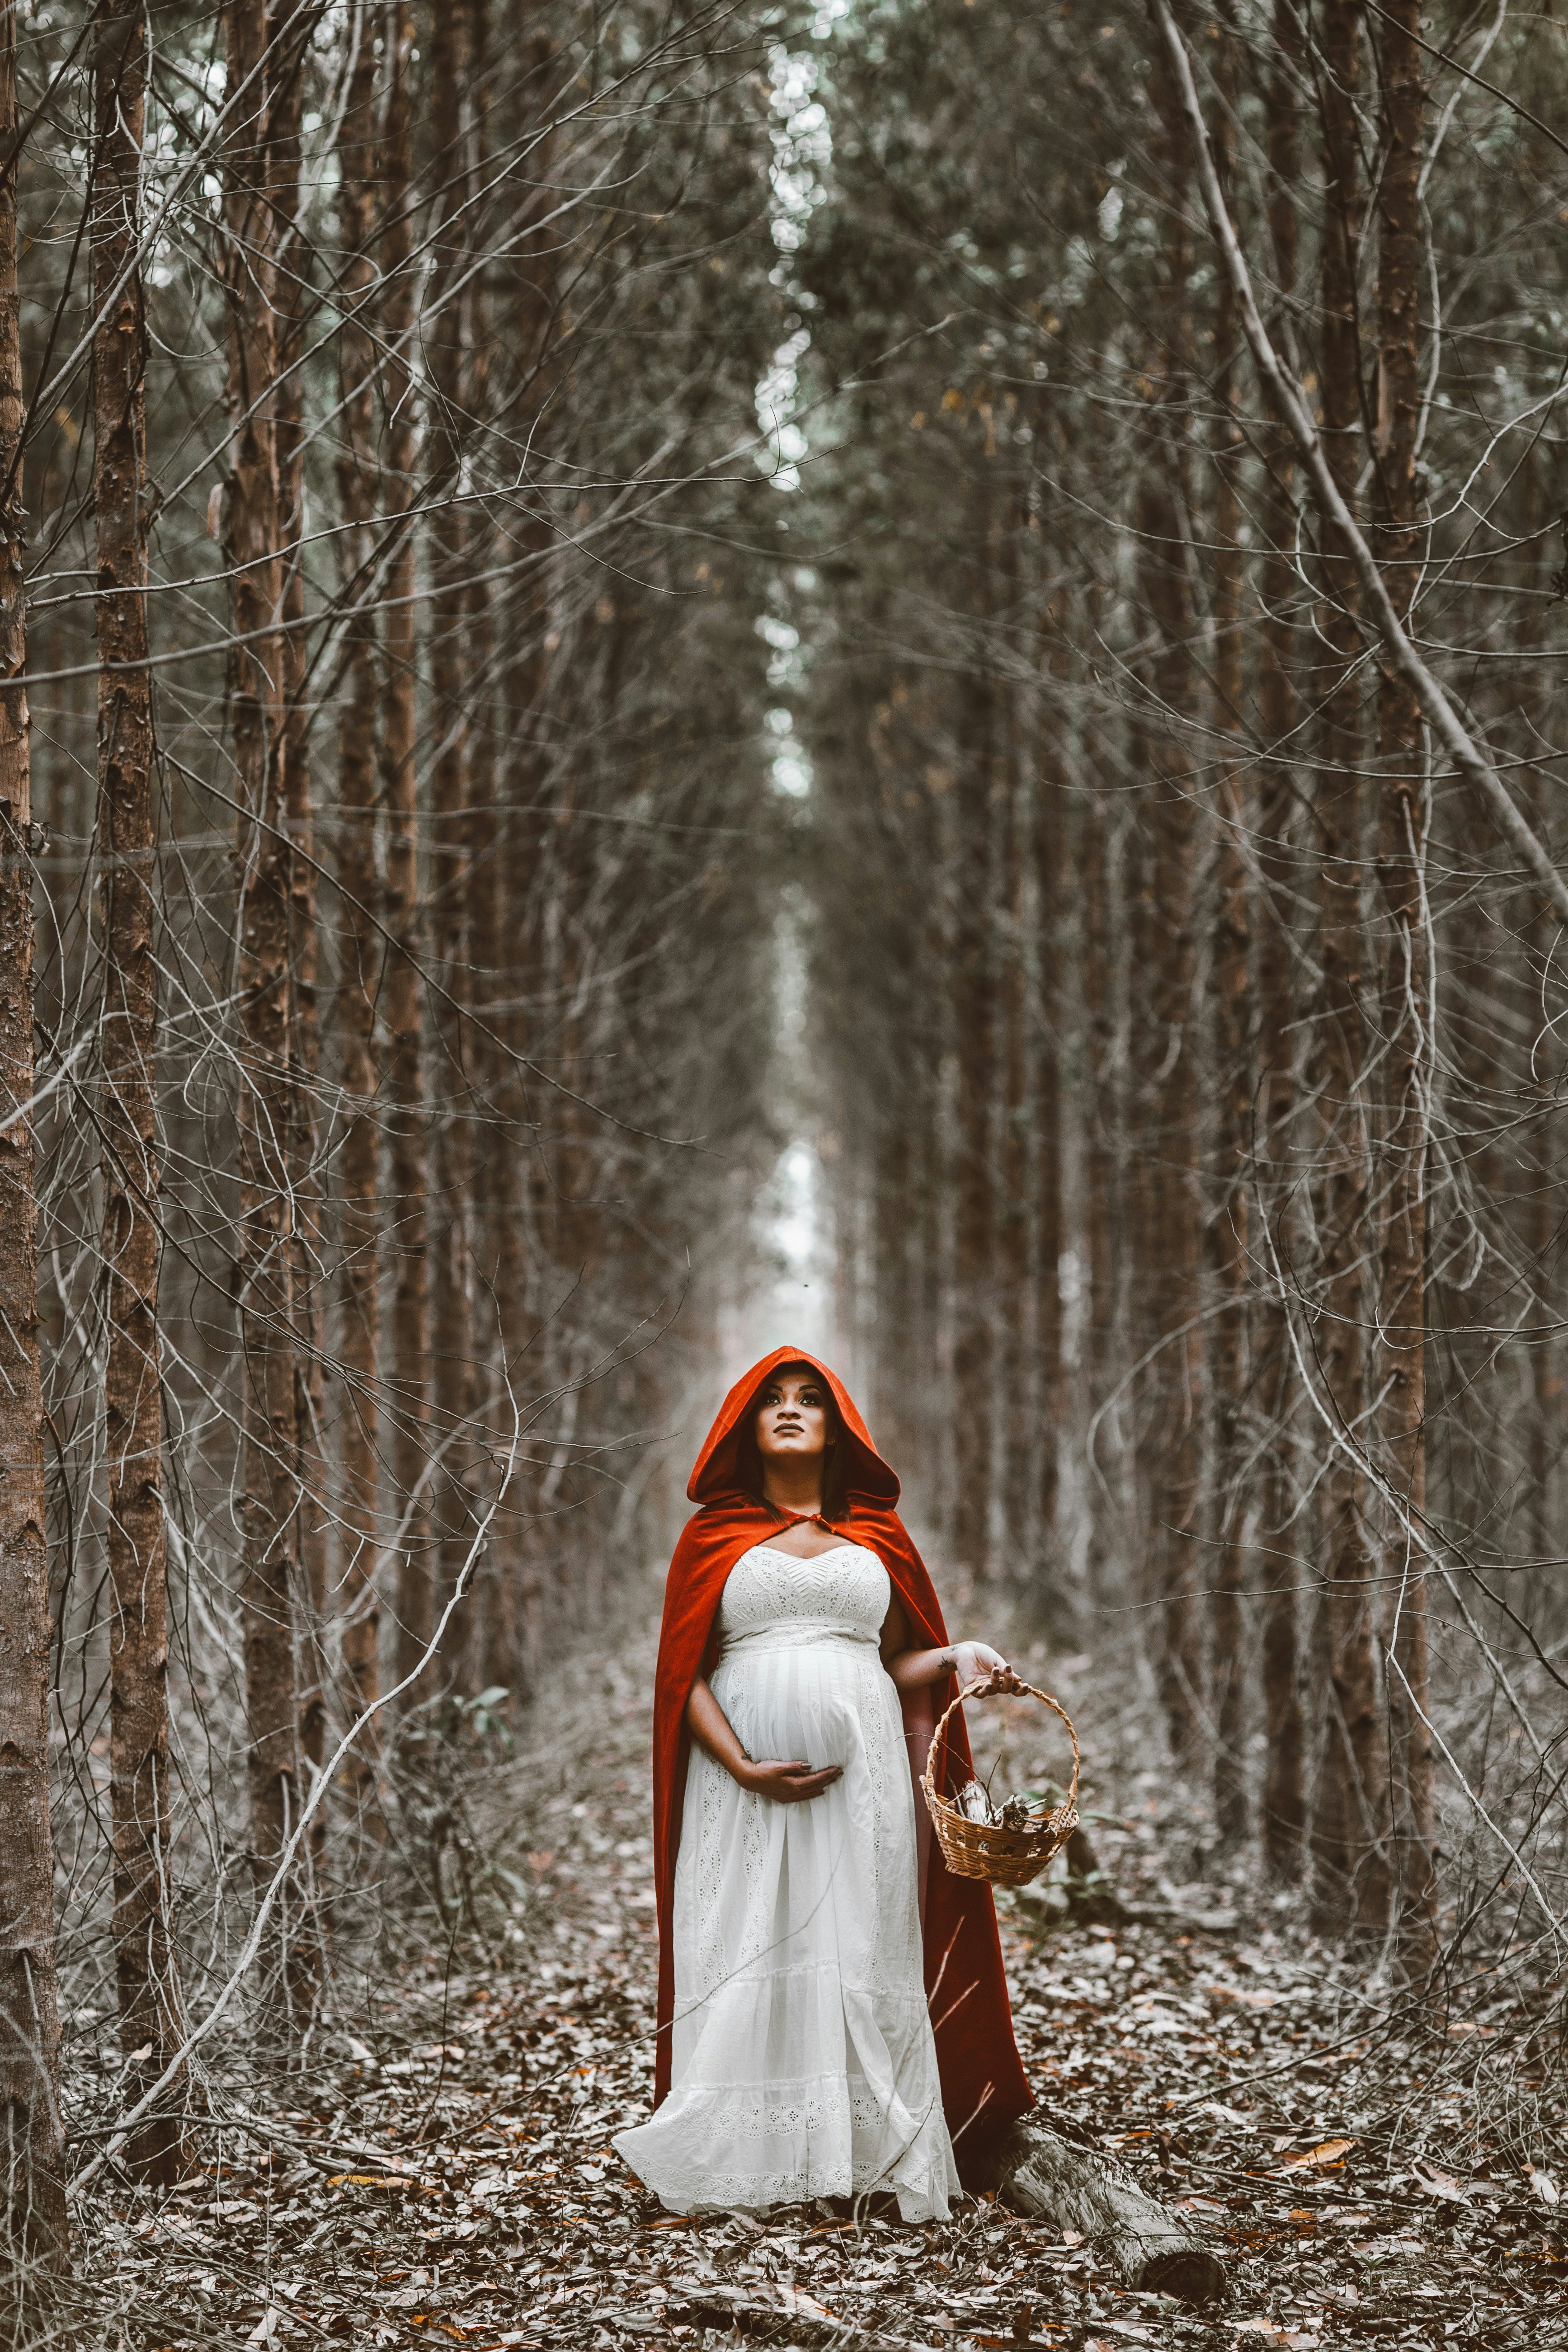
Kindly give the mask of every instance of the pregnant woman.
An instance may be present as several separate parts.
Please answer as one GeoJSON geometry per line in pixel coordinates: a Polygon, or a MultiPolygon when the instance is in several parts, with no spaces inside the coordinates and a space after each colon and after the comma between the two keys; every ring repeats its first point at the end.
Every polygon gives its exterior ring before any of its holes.
{"type": "MultiPolygon", "coordinates": [[[[736,1383],[701,1450],[687,1492],[701,1507],[681,1535],[667,1586],[656,1688],[654,1749],[655,1859],[660,1941],[655,2116],[614,2144],[669,2211],[745,2209],[888,2189],[907,2221],[945,2217],[960,2182],[956,2163],[1031,2105],[1013,2036],[990,1886],[947,1873],[917,1790],[938,1711],[979,1672],[992,1690],[1019,1687],[1005,1662],[981,1642],[949,1644],[931,1580],[895,1510],[900,1487],[837,1379],[816,1360],[782,1349],[736,1383]]],[[[971,1769],[960,1717],[953,1719],[948,1784],[960,1786],[971,1769]]]]}

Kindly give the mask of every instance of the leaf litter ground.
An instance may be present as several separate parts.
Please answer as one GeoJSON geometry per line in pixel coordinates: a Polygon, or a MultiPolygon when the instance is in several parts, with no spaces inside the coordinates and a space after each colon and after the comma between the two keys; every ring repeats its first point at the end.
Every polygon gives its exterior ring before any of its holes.
{"type": "MultiPolygon", "coordinates": [[[[467,1796],[472,1906],[452,1932],[386,1966],[354,1997],[345,1985],[300,2074],[219,2077],[196,2172],[169,2195],[105,2179],[77,2223],[74,2339],[138,2352],[279,2344],[586,2347],[776,2346],[1040,2347],[1112,2352],[1141,2345],[1300,2352],[1336,2345],[1566,2347],[1558,2053],[1542,2053],[1518,2005],[1473,2003],[1462,2027],[1394,2006],[1301,1930],[1295,1895],[1271,1897],[1244,1874],[1173,1887],[1171,1859],[1201,1857],[1201,1824],[1144,1759],[1134,1700],[1076,1661],[1035,1655],[1079,1719],[1091,1767],[1084,1802],[1121,1916],[1096,1924],[1050,1885],[1003,1900],[1003,1931],[1019,2041],[1045,2118],[1115,2152],[1131,2175],[1211,2235],[1227,2263],[1229,2299],[1199,2312],[1128,2291],[1096,2245],[966,2199],[947,2224],[906,2228],[886,2214],[828,2205],[684,2221],[662,2214],[616,2158],[608,2135],[647,2111],[655,1958],[646,1769],[650,1643],[569,1673],[548,1749],[476,1775],[467,1796]]],[[[1044,1720],[1022,1701],[986,1710],[976,1746],[1002,1788],[1034,1785],[1051,1768],[1044,1720]]],[[[107,2085],[84,2050],[69,2088],[77,2121],[101,2133],[107,2085]]]]}

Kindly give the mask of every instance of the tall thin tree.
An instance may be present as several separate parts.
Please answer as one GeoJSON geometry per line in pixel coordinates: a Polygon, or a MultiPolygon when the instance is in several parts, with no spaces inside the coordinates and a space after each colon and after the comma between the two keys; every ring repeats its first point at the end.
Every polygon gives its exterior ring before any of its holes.
{"type": "MultiPolygon", "coordinates": [[[[1219,759],[1216,790],[1218,827],[1213,981],[1215,1070],[1213,1195],[1210,1233],[1218,1294],[1212,1338],[1215,1565],[1214,1581],[1211,1704],[1214,1717],[1215,1825],[1222,1842],[1234,1846],[1246,1833],[1248,1808],[1244,1743],[1246,1680],[1242,1640],[1246,1536],[1250,1499],[1246,1475],[1248,1448],[1243,1423],[1248,1373],[1247,1197],[1244,1171],[1252,1112],[1250,1055],[1252,1017],[1248,884],[1242,849],[1249,829],[1250,775],[1235,743],[1243,731],[1242,549],[1240,503],[1241,429],[1235,411],[1238,336],[1233,294],[1222,273],[1215,308],[1215,395],[1217,411],[1213,457],[1213,721],[1219,759]]],[[[1228,184],[1235,154],[1236,37],[1227,12],[1218,25],[1216,160],[1228,184]]]]}
{"type": "Polygon", "coordinates": [[[466,1549],[467,1472],[473,1449],[468,1432],[474,1399],[471,1298],[475,1108],[470,1091],[473,1032],[462,1014],[471,994],[473,818],[469,800],[469,515],[463,491],[469,422],[473,245],[471,120],[481,98],[472,75],[474,16],[470,0],[453,0],[434,17],[429,70],[436,195],[430,277],[422,315],[430,411],[427,452],[430,521],[430,723],[433,738],[429,870],[433,915],[426,951],[439,948],[440,991],[433,1024],[439,1048],[433,1061],[434,1153],[431,1194],[431,1339],[444,1444],[443,1473],[437,1481],[437,1565],[445,1583],[456,1576],[466,1549]]]}
{"type": "MultiPolygon", "coordinates": [[[[1426,1507],[1425,1308],[1429,1018],[1425,866],[1426,814],[1425,727],[1414,692],[1403,677],[1385,668],[1378,686],[1379,866],[1388,919],[1383,992],[1385,1111],[1381,1146],[1384,1171],[1380,1307],[1382,1454],[1399,1511],[1385,1513],[1384,1573],[1391,1622],[1382,1631],[1386,1650],[1394,1805],[1393,1861],[1403,1936],[1411,1957],[1424,1967],[1435,1950],[1433,1792],[1425,1557],[1409,1529],[1420,1527],[1426,1507]]],[[[1418,345],[1422,244],[1419,198],[1423,113],[1418,0],[1394,0],[1377,21],[1384,137],[1378,188],[1378,352],[1376,417],[1377,551],[1395,608],[1413,629],[1421,543],[1415,470],[1420,407],[1418,345]]]]}
{"type": "Polygon", "coordinates": [[[0,2140],[6,2252],[18,2263],[61,2269],[68,2254],[49,1805],[49,1611],[43,1449],[44,1418],[37,1305],[37,1221],[32,1104],[35,1081],[33,1007],[35,827],[31,810],[30,718],[23,677],[26,659],[21,436],[25,420],[17,273],[17,0],[0,0],[0,150],[11,162],[0,179],[0,1460],[6,1475],[0,1478],[0,2140]]]}
{"type": "MultiPolygon", "coordinates": [[[[298,1486],[300,1758],[309,1775],[322,1768],[326,1745],[328,1660],[326,1634],[330,1511],[323,1456],[322,1290],[325,1208],[319,1162],[318,1110],[321,1045],[314,805],[310,754],[309,644],[306,629],[305,340],[310,257],[304,225],[302,121],[305,70],[320,12],[306,0],[270,0],[269,17],[268,183],[274,218],[278,524],[282,576],[279,644],[281,794],[289,826],[289,957],[292,1062],[289,1147],[291,1313],[295,1328],[295,1423],[298,1486]]],[[[312,2002],[321,1975],[323,1910],[313,1901],[304,1909],[290,1953],[300,2008],[312,2002]]],[[[310,1848],[315,1863],[324,1855],[326,1819],[318,1813],[310,1848]]]]}
{"type": "MultiPolygon", "coordinates": [[[[144,383],[147,343],[139,247],[146,71],[146,19],[139,0],[106,0],[97,20],[93,69],[96,153],[91,224],[93,298],[100,320],[94,341],[94,481],[97,567],[99,835],[103,874],[104,997],[100,1119],[107,1328],[105,1392],[108,1485],[107,1555],[113,1611],[110,1633],[115,1958],[121,2037],[132,2093],[162,2075],[180,2039],[180,2010],[169,1931],[169,1717],[167,1686],[167,1565],[163,1515],[162,1372],[158,1309],[160,1173],[156,1130],[158,999],[154,941],[153,729],[147,655],[148,501],[144,383]]],[[[177,2178],[182,2156],[179,2120],[173,2105],[149,2114],[127,2150],[131,2167],[163,2186],[177,2178]]]]}
{"type": "MultiPolygon", "coordinates": [[[[1387,1774],[1376,1689],[1374,1594],[1365,1519],[1366,1494],[1355,1451],[1364,1440],[1367,1165],[1366,1038],[1362,1008],[1364,944],[1360,906],[1363,744],[1357,582],[1342,530],[1325,521],[1321,547],[1321,631],[1331,668],[1320,719],[1316,808],[1319,861],[1319,959],[1322,983],[1311,1075],[1318,1124],[1313,1209],[1317,1226],[1318,1361],[1335,1433],[1321,1480],[1321,1591],[1315,1652],[1326,1717],[1312,1826],[1314,1909],[1321,1926],[1347,1927],[1374,1897],[1372,1885],[1387,1774]]],[[[1363,77],[1363,16],[1355,0],[1326,0],[1318,20],[1320,101],[1326,185],[1321,268],[1322,442],[1346,504],[1355,498],[1363,425],[1357,263],[1363,214],[1356,107],[1363,77]]]]}
{"type": "MultiPolygon", "coordinates": [[[[291,1219],[293,1026],[290,998],[290,866],[285,765],[276,409],[275,217],[268,181],[268,26],[265,0],[226,0],[225,22],[228,124],[223,186],[231,469],[226,488],[226,543],[235,620],[229,702],[237,810],[235,868],[240,1011],[237,1275],[242,1368],[242,1603],[252,1862],[258,1885],[275,1870],[291,1822],[298,1776],[292,1598],[299,1547],[298,1444],[291,1219]]],[[[269,1965],[275,1967],[289,1946],[289,1905],[277,1906],[269,1965]]],[[[259,2013],[268,2028],[282,2015],[269,2001],[259,2013]]]]}
{"type": "Polygon", "coordinates": [[[1194,980],[1194,808],[1184,729],[1194,711],[1193,612],[1185,549],[1189,499],[1185,410],[1189,394],[1191,239],[1179,194],[1184,178],[1184,142],[1169,73],[1157,59],[1153,96],[1160,118],[1159,147],[1173,197],[1165,216],[1161,251],[1162,340],[1149,364],[1160,381],[1145,435],[1139,508],[1145,598],[1157,639],[1151,680],[1158,709],[1151,728],[1153,857],[1148,872],[1152,990],[1152,1223],[1145,1242],[1159,1335],[1160,1458],[1154,1480],[1152,1547],[1162,1622],[1161,1690],[1173,1742],[1184,1759],[1196,1759],[1207,1698],[1202,1631],[1194,1593],[1204,1384],[1204,1347],[1199,1293],[1201,1234],[1196,1163],[1199,1087],[1192,1010],[1194,980]]]}
{"type": "Polygon", "coordinates": [[[394,945],[386,989],[390,1200],[383,1231],[395,1252],[391,1371],[393,1497],[401,1531],[396,1590],[398,1677],[412,1672],[427,1643],[433,1621],[433,1589],[425,1507],[430,1402],[426,1188],[428,1164],[422,1051],[421,919],[415,731],[415,537],[416,439],[412,350],[415,306],[410,68],[414,29],[407,0],[391,0],[384,17],[385,90],[380,330],[384,346],[385,511],[394,537],[387,578],[382,759],[387,817],[386,856],[387,923],[394,945]]]}
{"type": "MultiPolygon", "coordinates": [[[[1295,885],[1292,849],[1300,826],[1293,740],[1296,717],[1293,536],[1295,525],[1293,459],[1289,436],[1280,428],[1268,436],[1261,501],[1265,540],[1258,637],[1258,729],[1264,749],[1258,828],[1261,882],[1258,949],[1258,1162],[1281,1277],[1268,1284],[1255,1319],[1259,1407],[1269,1432],[1258,1477],[1258,1540],[1263,1564],[1262,1692],[1266,1749],[1260,1819],[1265,1853],[1277,1876],[1292,1877],[1299,1872],[1306,1811],[1299,1628],[1300,1613],[1289,1450],[1296,1385],[1283,1286],[1296,1228],[1289,1163],[1295,1113],[1293,937],[1295,885]]],[[[1281,302],[1292,299],[1298,272],[1300,23],[1294,0],[1277,0],[1266,100],[1269,187],[1268,216],[1275,280],[1281,302]]]]}
{"type": "MultiPolygon", "coordinates": [[[[347,23],[352,56],[339,142],[342,323],[338,354],[341,443],[337,473],[342,525],[339,557],[342,593],[349,610],[338,746],[337,870],[342,895],[342,976],[337,1019],[346,1127],[340,1157],[342,1269],[340,1354],[343,1391],[340,1413],[342,1518],[340,1598],[345,1706],[356,1715],[376,1701],[380,1688],[380,1607],[374,1570],[377,1542],[379,1279],[378,1122],[375,1019],[384,956],[375,893],[377,634],[373,604],[376,459],[374,441],[375,349],[371,311],[375,262],[376,96],[375,13],[371,0],[354,0],[347,23]]],[[[377,1769],[374,1748],[360,1747],[351,1755],[346,1774],[357,1820],[374,1825],[377,1769]]]]}
{"type": "MultiPolygon", "coordinates": [[[[981,453],[974,457],[974,509],[967,567],[970,576],[969,654],[954,817],[951,895],[953,1039],[958,1068],[952,1147],[954,1190],[952,1349],[954,1480],[952,1541],[960,1562],[977,1579],[985,1573],[990,1551],[994,1459],[991,1440],[992,1368],[994,1358],[994,1256],[998,1222],[994,1151],[994,1093],[1000,1039],[993,797],[997,777],[996,744],[1002,685],[991,669],[988,609],[991,600],[992,505],[996,490],[981,453]]],[[[975,433],[961,424],[961,446],[967,459],[975,433]]]]}

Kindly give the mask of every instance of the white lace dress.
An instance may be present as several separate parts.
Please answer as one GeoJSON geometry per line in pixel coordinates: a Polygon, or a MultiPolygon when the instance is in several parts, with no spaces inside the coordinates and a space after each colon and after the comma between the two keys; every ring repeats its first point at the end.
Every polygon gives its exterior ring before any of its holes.
{"type": "Polygon", "coordinates": [[[898,1696],[877,1646],[891,1591],[886,1569],[873,1551],[847,1544],[807,1561],[761,1544],[739,1559],[727,1580],[717,1619],[721,1649],[710,1687],[751,1757],[843,1766],[843,1777],[816,1799],[788,1805],[744,1792],[727,1770],[694,1746],[688,1770],[674,1896],[672,2090],[654,2118],[614,2140],[627,2164],[672,2212],[731,2207],[752,2210],[818,2197],[894,2189],[905,2221],[945,2218],[959,2185],[942,2106],[926,1998],[918,1913],[914,1801],[898,1696]]]}

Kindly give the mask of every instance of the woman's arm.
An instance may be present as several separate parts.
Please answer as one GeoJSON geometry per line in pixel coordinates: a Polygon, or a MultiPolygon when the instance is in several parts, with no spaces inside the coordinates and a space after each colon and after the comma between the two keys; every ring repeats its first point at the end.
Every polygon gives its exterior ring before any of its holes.
{"type": "Polygon", "coordinates": [[[999,1654],[984,1643],[966,1641],[939,1648],[916,1648],[912,1644],[907,1616],[896,1596],[892,1601],[881,1632],[880,1651],[884,1666],[900,1693],[928,1686],[955,1674],[963,1688],[980,1675],[989,1675],[988,1692],[1018,1692],[1023,1686],[1016,1674],[999,1654]]]}
{"type": "Polygon", "coordinates": [[[841,1766],[815,1769],[804,1761],[754,1760],[748,1757],[705,1677],[699,1676],[693,1685],[686,1707],[686,1722],[693,1738],[747,1790],[783,1802],[801,1801],[816,1796],[843,1775],[841,1766]]]}

